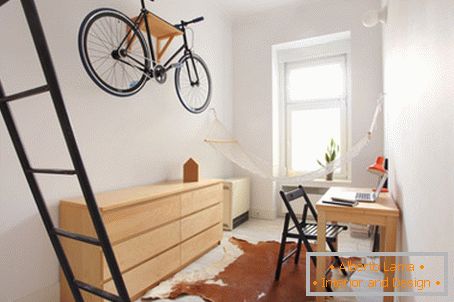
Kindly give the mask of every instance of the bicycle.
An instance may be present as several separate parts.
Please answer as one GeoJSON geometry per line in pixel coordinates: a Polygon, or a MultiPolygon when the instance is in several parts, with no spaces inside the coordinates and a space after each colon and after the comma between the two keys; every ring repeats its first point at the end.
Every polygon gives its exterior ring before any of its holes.
{"type": "Polygon", "coordinates": [[[139,92],[149,80],[154,79],[160,84],[164,84],[167,79],[167,73],[175,67],[175,86],[178,98],[184,107],[192,113],[200,113],[206,110],[210,103],[212,90],[211,77],[207,65],[202,58],[194,53],[188,43],[187,29],[189,25],[203,21],[205,17],[200,17],[173,25],[147,10],[145,0],[141,0],[141,12],[136,18],[130,18],[121,12],[114,9],[106,8],[97,9],[88,14],[82,23],[79,32],[79,51],[83,65],[89,76],[102,90],[115,96],[124,97],[130,96],[139,92]],[[183,36],[183,43],[180,48],[173,53],[163,65],[161,59],[176,36],[183,36]],[[183,54],[175,64],[174,59],[183,52],[183,54]],[[152,36],[156,39],[156,48],[154,48],[152,36]],[[146,34],[147,40],[143,37],[142,31],[146,34]]]}

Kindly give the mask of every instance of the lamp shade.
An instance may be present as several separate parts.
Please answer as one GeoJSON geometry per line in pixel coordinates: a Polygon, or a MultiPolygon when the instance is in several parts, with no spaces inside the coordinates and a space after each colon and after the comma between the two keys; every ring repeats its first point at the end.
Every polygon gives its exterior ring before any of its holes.
{"type": "Polygon", "coordinates": [[[381,176],[387,174],[387,172],[385,168],[384,167],[385,158],[382,156],[378,156],[374,164],[368,167],[368,171],[371,173],[381,176]]]}

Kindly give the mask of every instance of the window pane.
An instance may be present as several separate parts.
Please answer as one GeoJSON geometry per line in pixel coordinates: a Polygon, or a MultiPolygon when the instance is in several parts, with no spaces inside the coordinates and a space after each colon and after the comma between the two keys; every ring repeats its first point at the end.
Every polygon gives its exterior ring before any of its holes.
{"type": "Polygon", "coordinates": [[[328,144],[332,137],[338,145],[342,145],[341,136],[341,108],[329,108],[327,109],[316,109],[296,110],[291,112],[291,120],[290,124],[291,130],[291,139],[290,143],[291,153],[291,170],[304,172],[316,170],[321,167],[317,163],[318,160],[325,164],[324,155],[328,144]]]}
{"type": "Polygon", "coordinates": [[[345,93],[345,83],[344,64],[340,62],[328,63],[317,65],[309,65],[297,67],[290,67],[288,70],[287,85],[289,101],[308,100],[338,98],[343,97],[345,93]]]}

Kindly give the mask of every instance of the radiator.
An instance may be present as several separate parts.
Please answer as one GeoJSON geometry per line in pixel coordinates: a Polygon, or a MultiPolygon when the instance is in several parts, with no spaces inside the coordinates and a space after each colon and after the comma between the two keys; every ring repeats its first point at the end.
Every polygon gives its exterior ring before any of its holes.
{"type": "Polygon", "coordinates": [[[223,224],[225,230],[231,230],[243,223],[249,219],[250,199],[250,178],[233,178],[224,180],[224,211],[223,224]]]}

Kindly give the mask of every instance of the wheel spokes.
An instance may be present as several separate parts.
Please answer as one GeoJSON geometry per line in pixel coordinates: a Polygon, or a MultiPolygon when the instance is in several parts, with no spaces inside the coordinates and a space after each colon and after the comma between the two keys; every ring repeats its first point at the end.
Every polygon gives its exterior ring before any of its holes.
{"type": "Polygon", "coordinates": [[[146,49],[142,41],[138,35],[128,23],[116,16],[110,15],[108,16],[103,16],[93,21],[86,36],[86,49],[88,60],[98,79],[106,86],[115,91],[129,91],[134,89],[138,83],[142,82],[145,76],[143,71],[139,69],[144,69],[148,66],[146,49]],[[121,54],[117,50],[122,42],[130,32],[135,36],[127,53],[132,53],[141,58],[128,57],[121,54]],[[141,67],[135,66],[140,64],[141,67]]]}
{"type": "Polygon", "coordinates": [[[191,111],[197,112],[203,108],[208,100],[210,95],[208,75],[204,65],[196,59],[194,59],[194,64],[188,60],[192,60],[188,57],[187,61],[181,64],[180,71],[179,83],[177,83],[178,88],[180,96],[182,100],[191,111]],[[191,82],[191,78],[195,82],[198,74],[199,79],[198,83],[191,82]],[[194,65],[197,71],[194,70],[194,65]]]}

